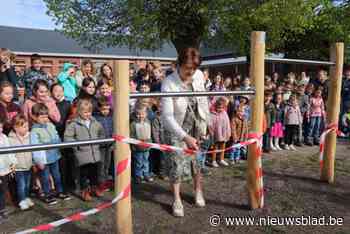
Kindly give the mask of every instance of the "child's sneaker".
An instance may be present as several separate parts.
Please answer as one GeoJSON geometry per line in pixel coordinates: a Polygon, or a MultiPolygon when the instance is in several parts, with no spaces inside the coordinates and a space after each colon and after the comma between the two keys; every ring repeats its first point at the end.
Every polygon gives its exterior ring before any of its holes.
{"type": "Polygon", "coordinates": [[[51,196],[47,196],[44,198],[44,202],[48,204],[49,205],[53,205],[57,204],[57,200],[51,196]]]}
{"type": "Polygon", "coordinates": [[[229,166],[229,164],[224,160],[220,160],[219,163],[220,165],[225,166],[229,166]]]}
{"type": "Polygon", "coordinates": [[[296,151],[296,149],[293,144],[289,146],[290,150],[295,151],[296,151]]]}
{"type": "Polygon", "coordinates": [[[6,213],[1,211],[0,212],[0,224],[1,224],[9,219],[8,218],[8,217],[6,213]]]}
{"type": "Polygon", "coordinates": [[[23,211],[28,210],[30,207],[26,199],[24,200],[22,200],[19,204],[20,209],[23,211]]]}
{"type": "Polygon", "coordinates": [[[35,205],[31,199],[30,198],[26,198],[26,201],[29,206],[32,207],[35,205]]]}
{"type": "Polygon", "coordinates": [[[218,163],[215,161],[212,162],[212,167],[217,168],[219,167],[218,163]]]}
{"type": "Polygon", "coordinates": [[[173,211],[173,215],[176,217],[183,217],[184,215],[184,209],[181,201],[179,200],[175,200],[175,202],[174,202],[172,207],[173,211]]]}
{"type": "Polygon", "coordinates": [[[286,150],[290,150],[289,144],[288,146],[286,143],[285,148],[286,150]]]}
{"type": "Polygon", "coordinates": [[[101,190],[96,186],[97,187],[93,187],[92,192],[92,194],[96,197],[102,197],[104,195],[102,190],[101,190]]]}
{"type": "Polygon", "coordinates": [[[169,181],[169,177],[165,175],[160,175],[159,177],[160,179],[165,181],[169,181]]]}
{"type": "Polygon", "coordinates": [[[86,189],[81,192],[81,197],[83,201],[92,201],[92,199],[89,189],[86,189]]]}
{"type": "Polygon", "coordinates": [[[271,146],[272,151],[277,151],[277,148],[275,146],[271,146]]]}
{"type": "Polygon", "coordinates": [[[66,194],[62,193],[58,193],[57,195],[57,199],[58,198],[65,201],[71,200],[71,197],[66,194]]]}
{"type": "Polygon", "coordinates": [[[148,182],[153,182],[154,181],[153,177],[149,176],[147,177],[145,177],[145,181],[148,182]]]}
{"type": "Polygon", "coordinates": [[[281,151],[283,149],[278,145],[275,146],[277,150],[281,151]]]}
{"type": "Polygon", "coordinates": [[[230,164],[233,165],[237,164],[236,163],[235,160],[230,160],[230,164]]]}

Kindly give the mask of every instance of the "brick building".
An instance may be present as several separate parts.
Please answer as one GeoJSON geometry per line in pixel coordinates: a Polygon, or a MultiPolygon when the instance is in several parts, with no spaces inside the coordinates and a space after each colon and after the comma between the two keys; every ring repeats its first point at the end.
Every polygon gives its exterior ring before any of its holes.
{"type": "Polygon", "coordinates": [[[133,63],[138,60],[159,61],[164,65],[168,65],[170,62],[175,60],[177,55],[175,48],[169,45],[165,45],[163,49],[158,51],[136,50],[132,50],[127,47],[116,47],[103,49],[100,51],[92,51],[83,47],[76,41],[65,36],[59,32],[50,30],[34,29],[0,26],[0,48],[8,48],[16,54],[16,68],[21,72],[30,66],[30,55],[36,53],[42,56],[43,60],[43,69],[53,75],[57,75],[64,62],[69,62],[80,66],[82,59],[89,59],[95,62],[97,69],[105,62],[110,63],[114,60],[122,59],[126,59],[133,63]]]}

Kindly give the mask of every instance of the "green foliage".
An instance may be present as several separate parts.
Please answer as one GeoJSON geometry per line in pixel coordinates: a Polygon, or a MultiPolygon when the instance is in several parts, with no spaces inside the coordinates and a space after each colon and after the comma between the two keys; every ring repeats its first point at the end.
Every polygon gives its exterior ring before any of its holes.
{"type": "Polygon", "coordinates": [[[328,0],[204,0],[198,1],[190,0],[44,0],[49,8],[48,14],[54,17],[57,24],[62,26],[63,33],[90,47],[127,45],[132,48],[155,50],[161,48],[164,43],[173,43],[178,52],[188,46],[199,47],[202,42],[218,48],[225,47],[241,54],[249,54],[250,31],[259,30],[267,32],[267,51],[281,52],[291,56],[316,57],[327,57],[330,43],[336,41],[349,42],[350,22],[350,1],[344,1],[339,2],[328,0]]]}
{"type": "Polygon", "coordinates": [[[259,6],[248,3],[245,5],[238,3],[243,1],[231,0],[233,5],[234,3],[241,7],[232,8],[231,12],[221,18],[221,25],[228,25],[223,31],[226,42],[231,42],[241,43],[239,47],[242,54],[248,54],[249,50],[250,32],[256,30],[267,31],[267,37],[266,46],[268,51],[278,53],[283,53],[288,57],[328,59],[329,55],[329,48],[331,43],[339,41],[348,42],[350,33],[350,24],[346,23],[345,19],[349,20],[348,14],[350,8],[343,5],[335,5],[332,1],[326,0],[278,0],[260,1],[259,6]]]}

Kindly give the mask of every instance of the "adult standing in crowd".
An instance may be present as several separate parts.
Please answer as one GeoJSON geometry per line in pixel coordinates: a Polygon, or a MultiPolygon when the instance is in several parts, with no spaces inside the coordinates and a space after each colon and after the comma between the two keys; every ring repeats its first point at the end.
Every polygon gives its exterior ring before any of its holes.
{"type": "MultiPolygon", "coordinates": [[[[165,96],[162,100],[162,120],[164,124],[164,140],[166,144],[177,146],[183,148],[188,148],[194,150],[199,150],[199,141],[206,138],[207,134],[207,124],[209,115],[208,102],[206,97],[182,97],[174,98],[165,96]]],[[[200,165],[196,162],[195,155],[186,155],[183,153],[174,152],[168,153],[169,167],[169,177],[171,184],[174,197],[173,210],[174,216],[184,216],[184,212],[180,194],[181,182],[187,177],[193,177],[194,181],[195,197],[195,204],[200,207],[205,207],[205,201],[203,197],[201,180],[200,165]]],[[[201,62],[200,54],[198,50],[193,48],[187,48],[180,53],[178,57],[178,66],[176,70],[163,81],[161,91],[166,92],[197,91],[205,91],[204,80],[203,73],[198,68],[201,62]]]]}
{"type": "Polygon", "coordinates": [[[209,76],[209,69],[207,68],[203,70],[204,79],[205,81],[205,87],[208,92],[212,84],[209,76]]]}
{"type": "Polygon", "coordinates": [[[161,64],[160,62],[153,62],[152,65],[153,68],[151,72],[151,79],[150,77],[151,83],[151,87],[150,91],[153,92],[160,92],[161,88],[161,84],[163,79],[164,78],[162,69],[161,64]]]}
{"type": "Polygon", "coordinates": [[[329,80],[326,71],[321,69],[321,70],[318,71],[317,78],[313,80],[309,81],[314,85],[315,89],[315,90],[320,89],[322,90],[322,96],[325,102],[327,101],[328,96],[329,84],[329,80]]]}
{"type": "Polygon", "coordinates": [[[35,104],[40,103],[44,104],[48,109],[48,117],[52,123],[57,123],[59,122],[61,117],[55,101],[50,97],[49,92],[49,88],[48,83],[44,80],[38,79],[40,80],[35,81],[34,85],[33,86],[33,94],[31,98],[27,99],[22,107],[24,116],[28,119],[28,120],[30,124],[30,127],[33,122],[34,118],[33,120],[32,108],[35,104]]]}
{"type": "Polygon", "coordinates": [[[99,81],[103,79],[106,79],[107,80],[109,85],[112,87],[113,87],[113,72],[112,68],[109,64],[105,63],[101,66],[100,71],[100,73],[98,78],[98,82],[99,81]]]}
{"type": "Polygon", "coordinates": [[[13,61],[15,57],[13,53],[9,50],[5,48],[0,48],[0,82],[2,82],[7,81],[11,83],[14,88],[13,90],[14,92],[14,98],[16,101],[17,97],[17,89],[16,89],[18,82],[18,78],[16,73],[15,68],[12,64],[13,61]]]}
{"type": "Polygon", "coordinates": [[[89,77],[93,79],[94,79],[95,83],[97,83],[97,80],[95,76],[96,72],[95,73],[95,68],[94,64],[91,60],[87,59],[85,60],[83,60],[81,66],[80,70],[77,71],[75,77],[77,84],[79,88],[82,86],[83,79],[89,77]]]}

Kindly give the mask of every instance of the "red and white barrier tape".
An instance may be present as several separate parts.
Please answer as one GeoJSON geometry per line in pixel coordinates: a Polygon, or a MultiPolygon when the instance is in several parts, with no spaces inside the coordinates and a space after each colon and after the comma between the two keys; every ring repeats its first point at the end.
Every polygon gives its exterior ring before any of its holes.
{"type": "Polygon", "coordinates": [[[247,137],[255,141],[253,142],[258,144],[257,145],[256,154],[258,167],[255,173],[257,180],[259,180],[259,187],[257,192],[256,193],[256,197],[260,199],[260,208],[263,208],[264,206],[264,187],[263,178],[262,159],[262,146],[263,148],[262,134],[256,133],[250,133],[247,137]]]}
{"type": "Polygon", "coordinates": [[[330,124],[326,127],[325,131],[321,134],[320,138],[320,142],[319,149],[320,153],[319,156],[320,170],[322,170],[324,163],[324,149],[326,136],[331,132],[335,131],[338,136],[345,136],[344,133],[343,133],[338,129],[338,125],[334,123],[331,124],[330,124]]]}
{"type": "MultiPolygon", "coordinates": [[[[115,197],[112,201],[106,202],[97,206],[97,207],[86,211],[77,213],[62,219],[46,224],[40,225],[24,231],[17,232],[16,234],[23,234],[32,233],[40,231],[49,231],[64,224],[75,221],[79,221],[82,220],[91,215],[101,212],[101,211],[110,207],[114,204],[123,199],[129,196],[131,189],[131,185],[129,184],[126,188],[115,197]]],[[[130,159],[126,159],[118,163],[116,170],[116,174],[119,175],[130,166],[131,162],[130,159]]]]}
{"type": "Polygon", "coordinates": [[[183,153],[186,155],[192,155],[198,153],[207,153],[205,154],[218,153],[228,151],[233,149],[238,148],[252,144],[256,142],[256,139],[249,139],[246,141],[235,144],[229,147],[222,150],[216,150],[201,152],[202,151],[197,151],[190,149],[184,149],[179,147],[162,144],[159,144],[147,142],[132,138],[130,138],[118,135],[113,136],[113,137],[116,141],[125,143],[127,144],[131,144],[146,148],[150,148],[157,149],[164,152],[178,152],[183,153]]]}

